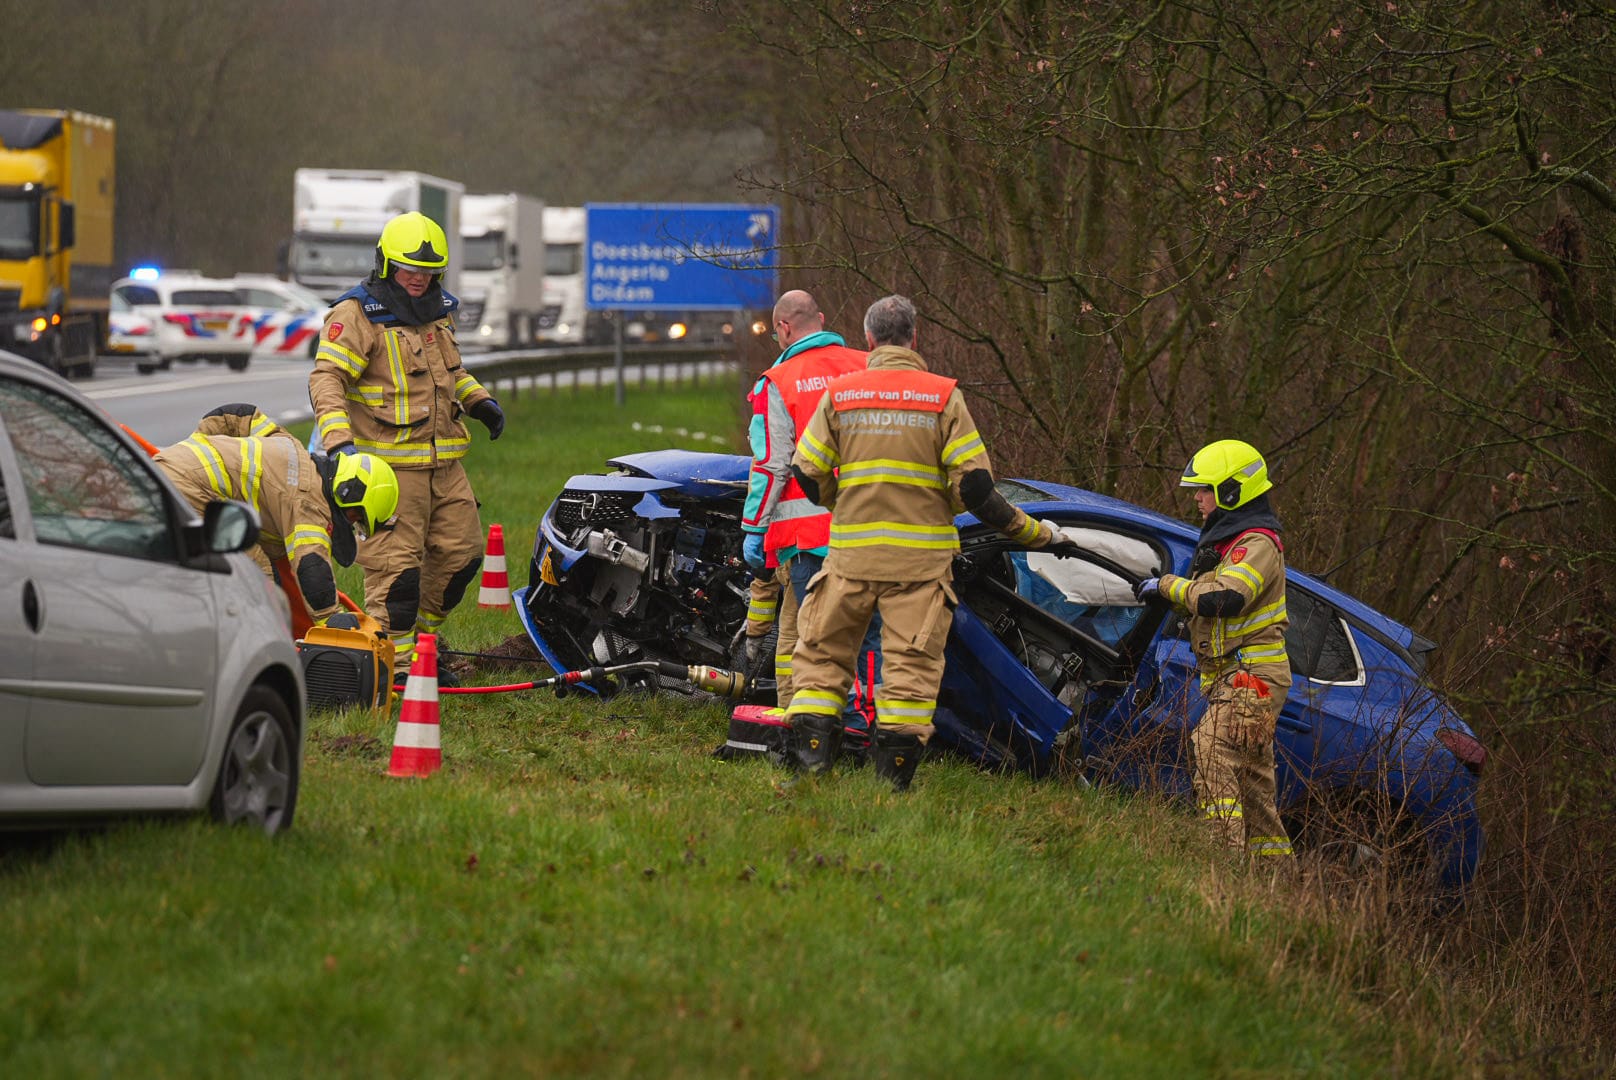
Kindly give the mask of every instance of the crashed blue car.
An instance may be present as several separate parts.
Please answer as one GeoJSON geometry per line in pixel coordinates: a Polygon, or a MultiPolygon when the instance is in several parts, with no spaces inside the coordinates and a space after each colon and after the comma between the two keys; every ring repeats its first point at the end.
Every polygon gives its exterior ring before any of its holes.
{"type": "MultiPolygon", "coordinates": [[[[1072,775],[1190,797],[1186,735],[1205,710],[1183,621],[1161,604],[1135,601],[1131,583],[1163,570],[1185,574],[1199,535],[1190,525],[1122,501],[1052,482],[1001,480],[999,491],[1031,516],[1056,522],[1085,552],[1073,560],[1022,549],[967,514],[957,518],[962,548],[953,568],[959,603],[950,638],[932,745],[988,767],[1072,775]]],[[[1293,569],[1287,573],[1293,685],[1276,730],[1279,804],[1301,852],[1324,851],[1341,861],[1416,867],[1433,888],[1454,891],[1472,879],[1484,846],[1475,797],[1486,752],[1469,727],[1421,678],[1432,642],[1319,580],[1293,569]]],[[[515,594],[519,615],[533,644],[557,671],[652,659],[744,669],[742,641],[750,572],[739,558],[747,457],[670,450],[619,456],[608,473],[573,476],[543,516],[531,561],[529,585],[515,594]]],[[[767,671],[748,673],[763,693],[773,692],[767,671]]],[[[648,688],[678,688],[651,673],[648,688]]]]}

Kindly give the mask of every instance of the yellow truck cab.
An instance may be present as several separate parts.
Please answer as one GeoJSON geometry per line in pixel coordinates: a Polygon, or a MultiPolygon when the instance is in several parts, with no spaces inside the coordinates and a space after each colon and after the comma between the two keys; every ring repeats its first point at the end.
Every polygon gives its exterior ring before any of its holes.
{"type": "Polygon", "coordinates": [[[108,289],[113,279],[114,167],[115,126],[112,120],[72,110],[0,110],[0,345],[68,375],[90,376],[106,339],[108,289]]]}

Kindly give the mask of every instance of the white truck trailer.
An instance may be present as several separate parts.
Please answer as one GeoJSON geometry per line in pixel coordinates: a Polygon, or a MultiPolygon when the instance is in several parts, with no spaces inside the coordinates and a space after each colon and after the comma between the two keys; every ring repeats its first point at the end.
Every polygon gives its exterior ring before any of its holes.
{"type": "Polygon", "coordinates": [[[419,211],[443,226],[449,245],[449,265],[442,284],[452,294],[460,296],[462,271],[461,224],[462,184],[412,171],[299,168],[295,172],[293,233],[288,250],[287,268],[292,279],[331,301],[364,279],[373,270],[376,246],[385,222],[401,212],[419,211]]]}
{"type": "Polygon", "coordinates": [[[545,304],[546,242],[544,231],[545,207],[542,200],[516,193],[466,195],[462,202],[461,237],[464,256],[459,297],[462,302],[457,321],[462,339],[492,348],[514,348],[536,344],[545,304]]]}

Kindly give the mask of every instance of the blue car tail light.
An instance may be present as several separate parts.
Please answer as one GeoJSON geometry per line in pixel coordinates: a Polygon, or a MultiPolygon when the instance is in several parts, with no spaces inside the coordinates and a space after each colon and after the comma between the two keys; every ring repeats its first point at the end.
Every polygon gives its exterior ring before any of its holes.
{"type": "Polygon", "coordinates": [[[1435,733],[1436,737],[1470,772],[1479,776],[1485,766],[1487,751],[1480,741],[1467,732],[1452,727],[1441,727],[1435,733]]]}

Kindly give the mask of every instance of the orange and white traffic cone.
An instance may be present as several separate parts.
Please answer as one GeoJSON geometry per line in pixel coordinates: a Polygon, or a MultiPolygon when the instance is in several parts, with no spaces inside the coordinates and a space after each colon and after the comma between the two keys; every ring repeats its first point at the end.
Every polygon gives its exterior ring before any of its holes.
{"type": "Polygon", "coordinates": [[[441,765],[436,635],[419,633],[412,665],[405,686],[388,775],[392,777],[426,777],[437,771],[441,765]]]}
{"type": "Polygon", "coordinates": [[[509,590],[502,525],[493,523],[490,528],[483,564],[478,603],[479,608],[508,609],[512,607],[512,598],[509,590]]]}

